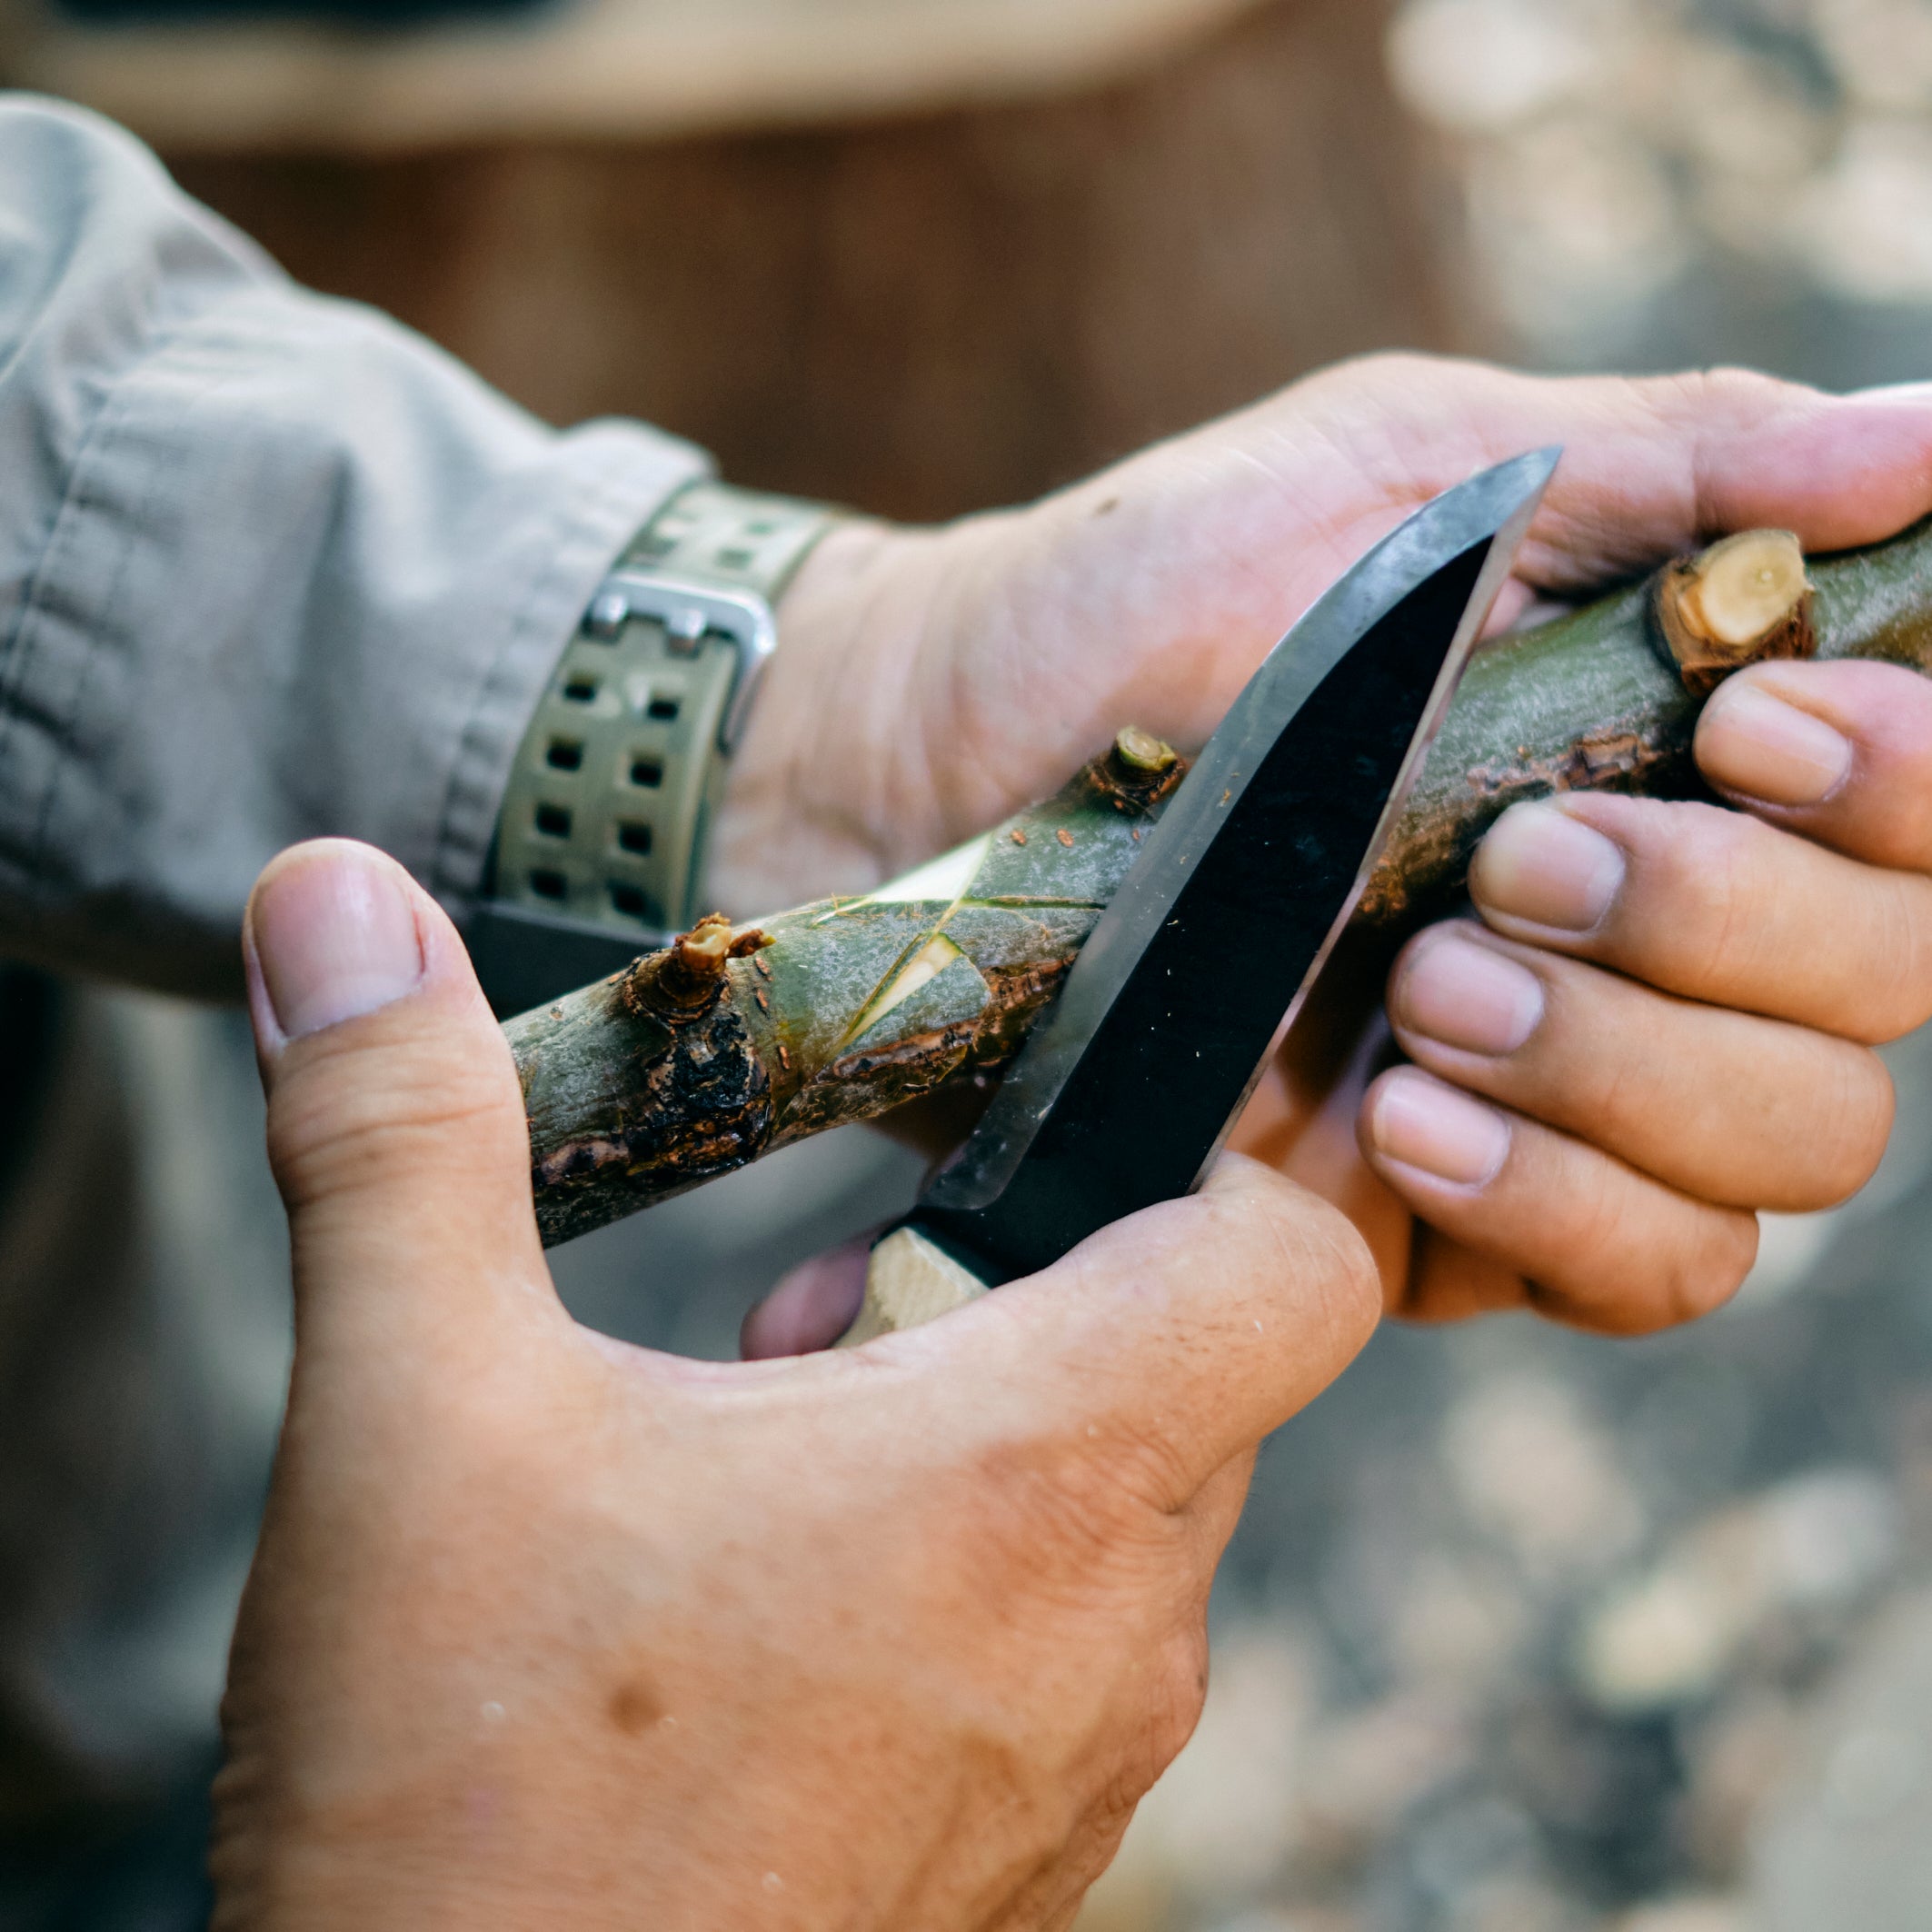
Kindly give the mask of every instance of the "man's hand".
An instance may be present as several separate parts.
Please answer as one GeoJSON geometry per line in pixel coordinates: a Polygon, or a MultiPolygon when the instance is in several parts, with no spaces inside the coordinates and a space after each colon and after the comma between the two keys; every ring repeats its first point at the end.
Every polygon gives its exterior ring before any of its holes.
{"type": "Polygon", "coordinates": [[[1756,1254],[1755,1209],[1805,1211],[1837,1203],[1870,1178],[1893,1118],[1892,1085],[1871,1048],[1932,1018],[1932,683],[1894,666],[1849,663],[1758,666],[1719,687],[1700,719],[1696,749],[1706,779],[1748,812],[1603,795],[1513,809],[1479,849],[1470,884],[1479,919],[1437,927],[1411,941],[1389,981],[1394,1037],[1416,1067],[1381,1074],[1361,1110],[1360,1142],[1376,1174],[1425,1224],[1404,1279],[1416,1312],[1443,1317],[1521,1301],[1588,1326],[1635,1331],[1697,1315],[1730,1290],[1756,1254]]]}
{"type": "MultiPolygon", "coordinates": [[[[1378,1041],[1368,1038],[1326,1095],[1281,1068],[1236,1140],[1345,1206],[1375,1247],[1390,1308],[1426,1318],[1528,1303],[1588,1326],[1635,1331],[1708,1310],[1735,1289],[1755,1253],[1753,1209],[1826,1206],[1869,1175],[1889,1125],[1889,1083],[1861,1043],[1888,1037],[1932,1012],[1932,961],[1911,919],[1932,854],[1877,831],[1932,811],[1932,713],[1913,673],[1867,666],[1753,672],[1712,709],[1698,747],[1707,774],[1761,823],[1697,806],[1581,799],[1509,813],[1479,856],[1471,886],[1481,921],[1424,934],[1400,961],[1389,991],[1399,1044],[1434,1077],[1403,1071],[1369,1090],[1378,1041]],[[1807,810],[1727,769],[1788,710],[1744,712],[1744,692],[1779,689],[1851,734],[1827,806],[1807,810]],[[1714,949],[1695,971],[1682,951],[1694,932],[1714,949]]],[[[1879,539],[1932,508],[1932,391],[1837,398],[1739,372],[1648,382],[1535,380],[1478,365],[1391,356],[1340,366],[1031,507],[926,533],[865,524],[835,536],[801,576],[722,832],[720,890],[746,913],[819,890],[860,890],[1051,789],[1125,721],[1190,745],[1203,742],[1273,640],[1369,545],[1430,496],[1483,465],[1552,442],[1568,451],[1498,612],[1499,621],[1635,573],[1716,533],[1760,523],[1791,527],[1815,551],[1879,539]]],[[[803,1346],[834,1333],[856,1288],[849,1261],[788,1289],[780,1318],[753,1323],[754,1346],[803,1346]]]]}
{"type": "Polygon", "coordinates": [[[1208,1583],[1240,1504],[1253,1444],[1340,1371],[1374,1324],[1378,1299],[1369,1259],[1343,1218],[1253,1163],[1230,1158],[1201,1197],[1148,1211],[945,1322],[845,1354],[729,1368],[653,1356],[576,1328],[555,1300],[532,1220],[525,1126],[513,1064],[447,920],[395,865],[365,848],[329,842],[284,854],[252,899],[246,946],[275,1171],[291,1215],[297,1304],[294,1379],[264,1531],[233,1650],[214,1856],[221,1927],[529,1927],[1021,1928],[1066,1925],[1144,1790],[1189,1733],[1203,1693],[1208,1583]]]}

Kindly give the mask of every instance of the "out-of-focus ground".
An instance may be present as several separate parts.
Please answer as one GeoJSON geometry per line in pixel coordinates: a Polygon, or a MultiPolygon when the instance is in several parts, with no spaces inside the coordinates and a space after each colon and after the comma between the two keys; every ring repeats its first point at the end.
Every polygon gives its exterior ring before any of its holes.
{"type": "MultiPolygon", "coordinates": [[[[646,144],[555,140],[393,155],[171,154],[184,180],[266,241],[298,275],[395,308],[553,418],[627,409],[698,436],[739,479],[926,516],[1021,496],[1343,353],[1393,343],[1468,347],[1543,368],[1659,368],[1737,359],[1842,387],[1932,373],[1932,0],[1275,0],[1131,79],[1066,98],[829,128],[646,144]]],[[[1880,1179],[1833,1216],[1768,1220],[1760,1266],[1733,1308],[1688,1333],[1614,1344],[1513,1319],[1444,1332],[1388,1329],[1339,1386],[1267,1446],[1216,1603],[1215,1676],[1200,1732],[1150,1799],[1081,1922],[1088,1932],[1924,1932],[1932,1911],[1932,1039],[1893,1049],[1900,1123],[1880,1179]]],[[[810,1144],[561,1252],[557,1275],[583,1318],[658,1346],[725,1355],[745,1306],[786,1264],[904,1203],[917,1180],[909,1156],[850,1133],[810,1144]]]]}

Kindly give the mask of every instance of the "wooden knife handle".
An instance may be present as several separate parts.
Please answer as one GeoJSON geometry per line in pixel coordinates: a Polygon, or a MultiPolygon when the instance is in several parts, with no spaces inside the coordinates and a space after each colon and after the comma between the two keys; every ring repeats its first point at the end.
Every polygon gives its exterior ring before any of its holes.
{"type": "Polygon", "coordinates": [[[871,1251],[864,1299],[854,1322],[839,1342],[840,1347],[855,1346],[883,1334],[915,1327],[967,1304],[988,1292],[985,1283],[911,1226],[901,1226],[886,1234],[871,1251]]]}

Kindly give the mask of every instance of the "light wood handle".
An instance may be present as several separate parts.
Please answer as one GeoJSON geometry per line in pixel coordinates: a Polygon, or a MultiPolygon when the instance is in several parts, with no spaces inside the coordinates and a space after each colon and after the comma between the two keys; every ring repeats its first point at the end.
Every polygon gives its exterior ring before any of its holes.
{"type": "Polygon", "coordinates": [[[900,1227],[886,1236],[871,1251],[864,1300],[856,1320],[837,1346],[856,1346],[881,1335],[915,1327],[962,1306],[988,1292],[986,1286],[966,1268],[911,1227],[900,1227]]]}

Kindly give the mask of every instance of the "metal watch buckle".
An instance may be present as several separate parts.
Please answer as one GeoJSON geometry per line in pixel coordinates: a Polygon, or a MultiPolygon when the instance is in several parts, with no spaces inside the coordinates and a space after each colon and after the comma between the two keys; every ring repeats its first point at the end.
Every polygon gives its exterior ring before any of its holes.
{"type": "Polygon", "coordinates": [[[701,584],[679,577],[621,569],[605,577],[586,610],[583,627],[593,636],[615,637],[632,618],[662,623],[673,651],[694,654],[707,633],[726,638],[735,648],[738,661],[719,727],[718,752],[729,757],[739,743],[755,693],[776,647],[775,622],[769,605],[755,594],[701,584]]]}

